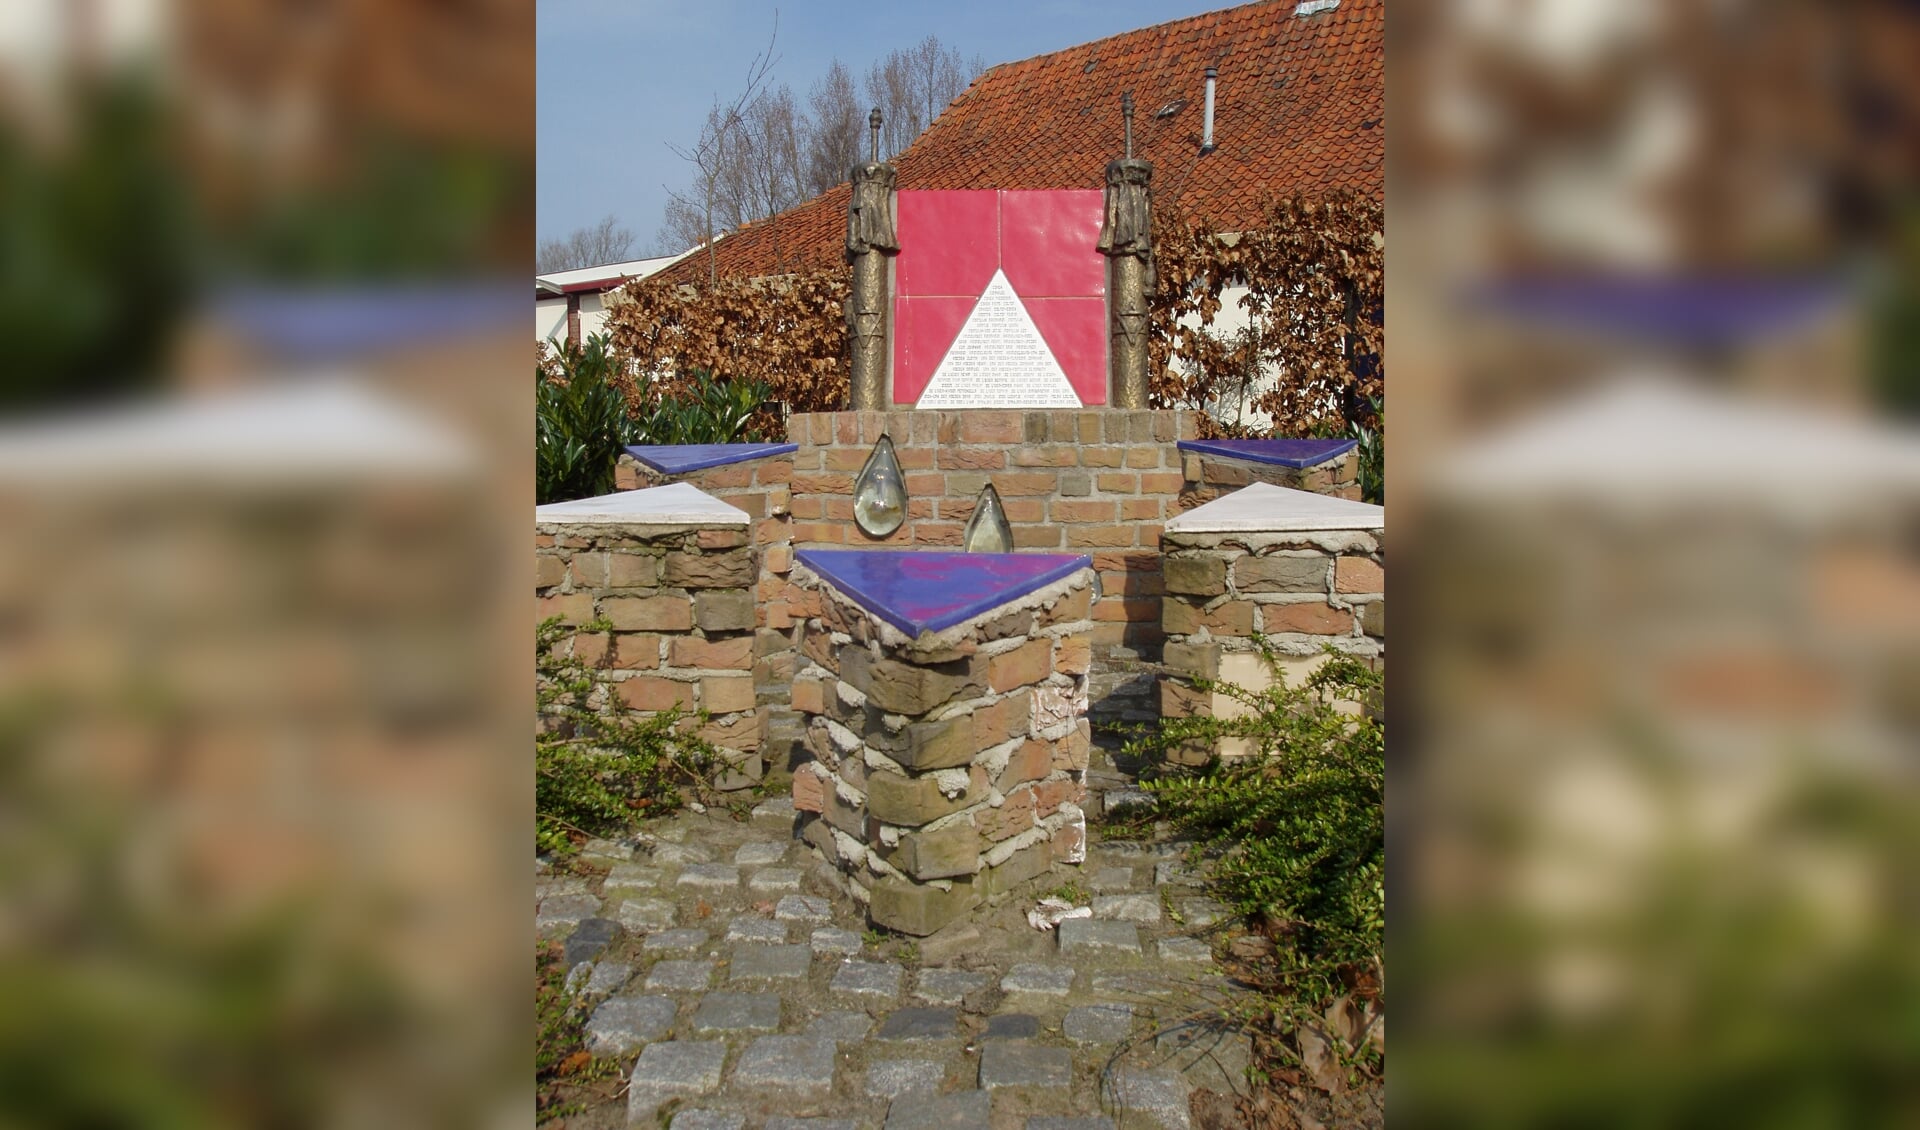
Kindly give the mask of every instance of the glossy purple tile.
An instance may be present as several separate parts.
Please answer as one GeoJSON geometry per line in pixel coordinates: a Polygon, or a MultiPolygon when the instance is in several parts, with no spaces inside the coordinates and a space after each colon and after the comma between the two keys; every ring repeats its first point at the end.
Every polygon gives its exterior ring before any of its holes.
{"type": "Polygon", "coordinates": [[[1036,554],[974,554],[947,552],[853,550],[803,550],[795,559],[872,614],[911,636],[951,627],[1091,566],[1089,555],[1036,554]]]}
{"type": "Polygon", "coordinates": [[[1178,441],[1179,450],[1295,468],[1310,467],[1340,456],[1356,447],[1356,441],[1351,439],[1222,439],[1178,441]]]}
{"type": "Polygon", "coordinates": [[[731,444],[658,445],[630,445],[624,449],[642,464],[660,473],[677,474],[796,451],[796,443],[737,443],[731,444]]]}

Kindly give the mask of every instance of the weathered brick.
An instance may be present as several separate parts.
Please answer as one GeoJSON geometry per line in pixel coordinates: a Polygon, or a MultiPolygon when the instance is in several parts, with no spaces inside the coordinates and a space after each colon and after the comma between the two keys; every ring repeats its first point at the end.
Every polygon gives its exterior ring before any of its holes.
{"type": "Polygon", "coordinates": [[[1058,527],[1040,526],[1016,526],[1013,531],[1015,548],[1061,548],[1064,538],[1064,531],[1058,527]]]}
{"type": "Polygon", "coordinates": [[[853,476],[845,473],[797,473],[792,477],[791,490],[799,495],[851,495],[853,486],[853,476]]]}
{"type": "Polygon", "coordinates": [[[1058,641],[1055,653],[1055,669],[1065,674],[1074,675],[1082,675],[1089,672],[1091,660],[1091,642],[1085,637],[1071,637],[1058,641]]]}
{"type": "Polygon", "coordinates": [[[607,568],[607,553],[603,551],[578,551],[573,554],[570,564],[570,573],[574,587],[579,588],[598,589],[606,586],[607,568]]]}
{"type": "Polygon", "coordinates": [[[1016,444],[1023,442],[1025,435],[1024,413],[1016,411],[982,411],[974,410],[959,414],[956,433],[958,441],[964,443],[1016,444]]]}
{"type": "Polygon", "coordinates": [[[1056,486],[1056,476],[1038,472],[1010,472],[992,475],[991,479],[998,493],[1005,497],[1048,496],[1054,493],[1056,486]]]}
{"type": "Polygon", "coordinates": [[[1233,572],[1236,589],[1246,593],[1325,593],[1329,560],[1326,555],[1312,554],[1303,556],[1277,555],[1242,558],[1235,562],[1233,572]]]}
{"type": "Polygon", "coordinates": [[[1144,473],[1139,476],[1139,490],[1143,494],[1178,495],[1185,481],[1178,472],[1162,472],[1160,473],[1144,473]]]}
{"type": "MultiPolygon", "coordinates": [[[[936,467],[946,471],[986,471],[1004,469],[1007,464],[1006,453],[1001,450],[992,450],[942,447],[939,451],[936,460],[936,467]]],[[[951,492],[959,490],[950,478],[947,489],[951,492]]]]}
{"type": "Polygon", "coordinates": [[[1091,586],[1074,590],[1060,597],[1052,607],[1044,610],[1039,617],[1039,626],[1043,628],[1087,619],[1092,599],[1091,586]]]}
{"type": "Polygon", "coordinates": [[[657,711],[675,708],[691,708],[693,704],[693,684],[651,676],[641,676],[622,681],[616,685],[620,697],[631,707],[638,710],[657,711]]]}
{"type": "Polygon", "coordinates": [[[922,771],[954,767],[969,763],[980,749],[975,739],[972,715],[961,715],[936,722],[919,722],[908,725],[904,747],[892,753],[894,760],[911,770],[922,771]]]}
{"type": "Polygon", "coordinates": [[[1159,451],[1153,447],[1135,446],[1128,449],[1126,455],[1125,466],[1138,469],[1151,469],[1159,466],[1161,457],[1159,451]]]}
{"type": "Polygon", "coordinates": [[[1078,453],[1073,447],[1050,446],[1024,446],[1013,450],[1012,464],[1017,467],[1063,468],[1076,466],[1078,453]]]}
{"type": "Polygon", "coordinates": [[[1124,521],[1135,521],[1151,519],[1159,519],[1165,517],[1165,504],[1163,500],[1156,498],[1121,499],[1120,506],[1120,519],[1124,521]]]}
{"type": "Polygon", "coordinates": [[[1348,635],[1352,628],[1352,616],[1349,611],[1318,602],[1289,604],[1263,605],[1261,612],[1262,631],[1269,633],[1295,632],[1328,635],[1348,635]]]}
{"type": "Polygon", "coordinates": [[[1139,476],[1129,472],[1101,472],[1097,478],[1099,489],[1104,492],[1111,493],[1132,494],[1138,491],[1139,476]]]}
{"type": "Polygon", "coordinates": [[[1222,648],[1216,643],[1168,642],[1163,648],[1163,663],[1169,668],[1190,676],[1211,679],[1218,679],[1222,648]]]}
{"type": "Polygon", "coordinates": [[[1056,852],[1045,842],[1033,844],[1021,849],[997,866],[981,872],[975,879],[974,884],[984,896],[991,897],[1003,894],[1047,872],[1050,868],[1056,852]]]}
{"type": "Polygon", "coordinates": [[[1386,601],[1370,602],[1362,607],[1362,627],[1367,635],[1381,638],[1385,638],[1386,601]]]}
{"type": "Polygon", "coordinates": [[[1135,544],[1135,534],[1133,526],[1111,525],[1084,527],[1070,527],[1065,530],[1067,546],[1077,548],[1131,546],[1135,544]]]}
{"type": "Polygon", "coordinates": [[[1007,796],[998,808],[981,808],[973,814],[973,822],[981,837],[989,842],[996,843],[1029,830],[1035,826],[1035,797],[1031,788],[1024,786],[1007,796]]]}
{"type": "Polygon", "coordinates": [[[593,598],[590,593],[557,594],[536,598],[536,623],[558,615],[567,625],[579,625],[593,619],[593,598]]]}
{"type": "Polygon", "coordinates": [[[876,771],[868,779],[868,809],[874,817],[884,822],[905,827],[916,827],[976,804],[985,797],[987,787],[983,770],[975,766],[969,773],[968,787],[960,794],[950,798],[942,793],[933,774],[907,777],[891,771],[876,771]]]}
{"type": "Polygon", "coordinates": [[[535,588],[546,588],[560,584],[567,577],[568,570],[566,561],[554,554],[536,554],[535,588]]]}
{"type": "Polygon", "coordinates": [[[997,702],[977,709],[972,713],[974,741],[980,749],[990,748],[1015,737],[1025,736],[1029,731],[1031,712],[1031,693],[1023,689],[997,702]]]}
{"type": "Polygon", "coordinates": [[[1210,707],[1209,696],[1197,690],[1190,685],[1172,678],[1163,677],[1159,683],[1159,711],[1162,718],[1181,718],[1208,714],[1210,707]]]}
{"type": "Polygon", "coordinates": [[[660,667],[660,635],[648,633],[616,633],[613,638],[612,667],[629,670],[652,670],[660,667]]]}
{"type": "Polygon", "coordinates": [[[923,522],[913,527],[913,541],[917,544],[935,546],[956,546],[962,544],[964,533],[964,526],[958,523],[945,523],[923,522]]]}
{"type": "Polygon", "coordinates": [[[753,641],[751,637],[743,636],[719,639],[706,639],[690,636],[681,636],[670,640],[669,661],[672,666],[714,669],[743,670],[750,668],[753,654],[753,641]]]}
{"type": "Polygon", "coordinates": [[[609,636],[605,633],[585,633],[574,636],[573,655],[576,660],[590,667],[602,667],[609,654],[610,648],[609,636]]]}
{"type": "Polygon", "coordinates": [[[1083,446],[1080,451],[1080,463],[1083,468],[1120,468],[1124,462],[1124,449],[1119,447],[1103,446],[1083,446]]]}
{"type": "Polygon", "coordinates": [[[1085,798],[1086,788],[1081,782],[1068,778],[1055,778],[1035,784],[1032,792],[1037,818],[1044,819],[1056,813],[1063,803],[1081,803],[1085,798]]]}
{"type": "Polygon", "coordinates": [[[1244,637],[1253,634],[1253,605],[1246,601],[1229,601],[1205,611],[1200,604],[1185,598],[1169,596],[1161,600],[1161,624],[1164,631],[1171,635],[1191,635],[1203,626],[1215,633],[1244,637]]]}
{"type": "Polygon", "coordinates": [[[1003,692],[1042,681],[1052,670],[1052,640],[1044,638],[1030,640],[1014,650],[991,657],[987,665],[988,685],[996,692],[1003,692]]]}
{"type": "Polygon", "coordinates": [[[1093,619],[1097,622],[1113,622],[1133,624],[1157,623],[1162,616],[1160,600],[1150,597],[1120,597],[1108,596],[1093,608],[1093,619]]]}
{"type": "Polygon", "coordinates": [[[754,682],[751,675],[743,674],[735,676],[707,676],[700,679],[701,706],[714,714],[730,713],[752,709],[755,704],[754,682]]]}
{"type": "Polygon", "coordinates": [[[693,598],[693,620],[703,631],[744,631],[754,629],[756,621],[751,592],[743,590],[716,589],[697,592],[693,598]]]}
{"type": "Polygon", "coordinates": [[[965,673],[952,663],[934,667],[908,664],[892,659],[874,659],[864,648],[843,647],[839,652],[840,676],[882,709],[910,716],[921,715],[945,702],[970,685],[965,673]]]}
{"type": "Polygon", "coordinates": [[[734,548],[750,544],[750,533],[743,529],[703,529],[696,532],[696,545],[701,549],[706,550],[734,548]]]}
{"type": "Polygon", "coordinates": [[[971,823],[963,820],[946,826],[936,831],[917,831],[902,835],[896,853],[888,860],[892,865],[919,879],[950,878],[973,874],[979,870],[982,843],[978,832],[971,823]]]}
{"type": "Polygon", "coordinates": [[[1086,500],[1080,501],[1058,500],[1051,505],[1051,520],[1057,522],[1115,522],[1118,512],[1117,504],[1110,500],[1086,500]]]}
{"type": "Polygon", "coordinates": [[[1051,767],[1056,770],[1065,770],[1078,773],[1087,770],[1090,758],[1090,726],[1085,718],[1079,720],[1074,731],[1053,743],[1051,767]]]}
{"type": "Polygon", "coordinates": [[[686,597],[673,595],[662,595],[653,597],[623,596],[606,597],[601,603],[602,611],[615,629],[626,631],[636,630],[665,632],[689,630],[693,625],[693,607],[686,597]]]}
{"type": "Polygon", "coordinates": [[[791,689],[791,705],[794,710],[807,714],[824,714],[826,682],[818,677],[795,680],[791,689]]]}
{"type": "Polygon", "coordinates": [[[809,769],[803,769],[795,772],[792,781],[792,799],[796,811],[818,813],[823,810],[825,786],[821,778],[809,769]]]}
{"type": "Polygon", "coordinates": [[[1165,559],[1162,565],[1163,584],[1167,592],[1206,596],[1220,595],[1226,591],[1227,564],[1223,558],[1212,556],[1173,556],[1165,559]]]}
{"type": "Polygon", "coordinates": [[[979,896],[971,883],[956,881],[946,892],[932,886],[886,877],[873,884],[869,906],[869,917],[875,925],[919,937],[927,936],[971,910],[978,904],[979,896]]]}
{"type": "Polygon", "coordinates": [[[651,554],[617,553],[609,556],[609,568],[608,585],[612,588],[651,588],[658,584],[659,557],[651,554]]]}
{"type": "Polygon", "coordinates": [[[1053,751],[1051,743],[1029,737],[1013,754],[1004,768],[994,781],[994,787],[1006,794],[1018,785],[1040,780],[1048,775],[1052,770],[1053,751]]]}
{"type": "Polygon", "coordinates": [[[1341,593],[1384,593],[1384,570],[1379,564],[1367,558],[1354,556],[1342,556],[1335,562],[1335,591],[1341,593]]]}

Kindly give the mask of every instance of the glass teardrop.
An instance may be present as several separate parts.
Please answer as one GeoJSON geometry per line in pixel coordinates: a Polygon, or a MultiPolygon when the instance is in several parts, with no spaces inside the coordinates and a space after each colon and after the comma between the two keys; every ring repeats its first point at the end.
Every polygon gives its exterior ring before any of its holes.
{"type": "Polygon", "coordinates": [[[883,537],[897,530],[904,520],[907,499],[903,475],[895,456],[892,442],[888,436],[882,434],[854,484],[854,514],[856,523],[863,532],[874,537],[883,537]]]}
{"type": "Polygon", "coordinates": [[[1010,553],[1013,549],[1012,532],[996,490],[990,482],[983,489],[976,503],[976,507],[963,533],[963,549],[970,553],[1010,553]]]}

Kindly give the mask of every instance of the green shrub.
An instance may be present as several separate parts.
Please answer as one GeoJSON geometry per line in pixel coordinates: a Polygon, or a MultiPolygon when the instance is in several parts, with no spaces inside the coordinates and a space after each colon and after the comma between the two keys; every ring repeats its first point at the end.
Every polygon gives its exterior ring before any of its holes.
{"type": "Polygon", "coordinates": [[[636,433],[641,437],[630,442],[656,444],[691,444],[748,442],[762,442],[769,437],[755,419],[762,405],[773,397],[770,386],[747,378],[717,379],[705,371],[694,371],[675,384],[676,392],[664,397],[641,417],[636,433]]]}
{"type": "Polygon", "coordinates": [[[635,426],[628,412],[626,395],[616,386],[617,362],[609,352],[605,335],[594,335],[578,348],[562,343],[553,369],[536,363],[536,501],[541,504],[606,494],[613,490],[615,465],[623,445],[634,442],[635,426]]]}
{"type": "Polygon", "coordinates": [[[1210,882],[1235,911],[1276,944],[1277,974],[1311,1003],[1331,995],[1340,968],[1380,957],[1384,924],[1384,723],[1373,708],[1382,700],[1383,677],[1352,658],[1334,654],[1299,686],[1287,686],[1275,656],[1268,655],[1274,685],[1258,692],[1232,684],[1195,679],[1196,687],[1228,696],[1246,708],[1241,718],[1169,718],[1131,740],[1123,754],[1163,765],[1168,751],[1195,743],[1212,750],[1221,738],[1244,738],[1252,755],[1225,764],[1216,759],[1196,770],[1172,771],[1143,784],[1159,801],[1159,816],[1193,837],[1208,856],[1210,882]],[[1368,704],[1369,710],[1353,713],[1355,703],[1368,704]]]}
{"type": "Polygon", "coordinates": [[[1348,436],[1357,441],[1358,481],[1364,501],[1375,504],[1384,504],[1384,407],[1380,397],[1368,398],[1373,417],[1377,422],[1377,427],[1370,427],[1357,420],[1348,423],[1348,436]]]}
{"type": "MultiPolygon", "coordinates": [[[[536,630],[536,698],[540,721],[536,741],[536,849],[564,856],[577,850],[579,839],[619,835],[640,817],[668,813],[680,807],[683,790],[701,791],[721,761],[715,747],[687,730],[683,722],[705,723],[706,712],[687,715],[675,709],[645,716],[627,706],[602,674],[569,656],[560,656],[557,644],[574,632],[552,617],[536,630]]],[[[588,624],[583,631],[607,630],[603,624],[588,624]]]]}

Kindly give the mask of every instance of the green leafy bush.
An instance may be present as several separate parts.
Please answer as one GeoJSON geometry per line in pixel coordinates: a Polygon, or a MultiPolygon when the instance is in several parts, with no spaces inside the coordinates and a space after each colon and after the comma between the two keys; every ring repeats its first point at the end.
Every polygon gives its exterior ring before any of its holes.
{"type": "MultiPolygon", "coordinates": [[[[644,716],[628,707],[601,673],[560,652],[557,644],[574,632],[554,617],[540,624],[536,632],[536,701],[540,719],[536,742],[536,848],[557,855],[571,855],[583,838],[618,835],[643,816],[665,814],[680,807],[683,790],[701,791],[721,764],[718,750],[682,724],[706,722],[706,712],[687,715],[675,709],[644,716]]],[[[582,631],[608,630],[605,624],[588,624],[582,631]]]]}
{"type": "Polygon", "coordinates": [[[707,371],[694,371],[675,383],[676,393],[661,398],[640,420],[636,431],[641,438],[629,442],[656,444],[684,444],[761,442],[767,439],[766,429],[756,420],[762,405],[773,397],[770,386],[748,378],[717,379],[707,371]]]}
{"type": "Polygon", "coordinates": [[[624,444],[634,442],[635,426],[629,414],[626,397],[616,384],[617,362],[609,352],[605,335],[594,335],[578,347],[562,344],[553,365],[536,364],[536,500],[541,504],[606,494],[613,490],[615,465],[624,444]]]}
{"type": "Polygon", "coordinates": [[[1370,427],[1356,419],[1348,424],[1348,436],[1357,441],[1358,481],[1364,501],[1375,504],[1384,504],[1384,407],[1380,398],[1374,397],[1368,399],[1377,427],[1370,427]]]}
{"type": "Polygon", "coordinates": [[[1223,737],[1244,739],[1252,755],[1229,762],[1214,759],[1196,770],[1172,770],[1143,784],[1158,800],[1159,816],[1192,836],[1208,856],[1211,883],[1234,910],[1275,944],[1278,973],[1310,1002],[1331,996],[1340,969],[1380,957],[1384,925],[1384,723],[1375,709],[1383,692],[1383,677],[1351,657],[1334,655],[1298,686],[1287,686],[1275,656],[1266,655],[1274,685],[1258,692],[1229,683],[1194,680],[1202,691],[1223,694],[1245,707],[1243,716],[1172,718],[1131,740],[1123,754],[1163,765],[1170,750],[1197,744],[1212,750],[1223,737]]]}

